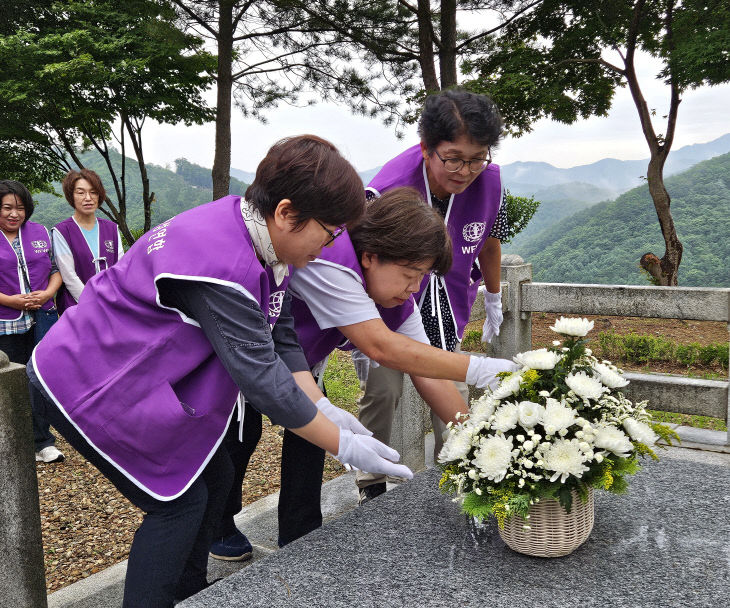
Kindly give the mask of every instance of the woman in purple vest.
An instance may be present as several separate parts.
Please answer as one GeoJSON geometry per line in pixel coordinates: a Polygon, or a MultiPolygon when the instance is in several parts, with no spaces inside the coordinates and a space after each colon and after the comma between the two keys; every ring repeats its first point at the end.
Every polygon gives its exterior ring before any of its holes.
{"type": "MultiPolygon", "coordinates": [[[[421,141],[384,165],[367,187],[373,199],[394,187],[413,186],[443,217],[452,240],[453,262],[451,270],[442,277],[432,275],[424,279],[416,296],[426,333],[432,345],[449,351],[457,351],[482,279],[486,285],[485,296],[486,317],[481,340],[489,341],[498,334],[502,318],[500,284],[501,246],[506,220],[499,168],[491,162],[491,153],[501,136],[502,124],[497,108],[489,98],[459,90],[451,90],[427,97],[419,123],[421,141]]],[[[403,373],[383,366],[370,371],[359,413],[360,421],[386,444],[390,438],[393,414],[402,390],[403,373]]],[[[361,499],[368,500],[386,491],[385,479],[381,475],[359,473],[357,478],[361,499]]],[[[436,454],[440,451],[443,426],[438,417],[432,415],[436,441],[436,454]]],[[[466,386],[458,384],[464,400],[468,398],[466,386]]]]}
{"type": "MultiPolygon", "coordinates": [[[[29,360],[34,346],[42,336],[36,336],[36,315],[56,314],[53,298],[61,283],[61,277],[55,266],[50,245],[51,241],[46,227],[28,220],[34,212],[33,200],[27,188],[19,182],[11,180],[0,180],[0,230],[5,238],[0,238],[0,349],[6,353],[10,361],[25,365],[29,360]]],[[[64,456],[55,446],[55,438],[50,430],[48,421],[39,413],[33,411],[33,425],[36,460],[46,462],[59,462],[64,460],[64,456]]]]}
{"type": "Polygon", "coordinates": [[[291,265],[303,268],[350,221],[361,215],[365,200],[357,173],[330,143],[310,135],[278,141],[261,163],[244,199],[232,195],[174,216],[139,239],[117,264],[89,280],[77,305],[68,310],[35,350],[28,368],[33,398],[68,441],[146,514],[130,548],[123,606],[166,608],[206,587],[208,551],[232,483],[233,465],[222,441],[232,418],[242,421],[242,403],[249,401],[274,421],[358,468],[411,477],[408,468],[394,464],[399,454],[370,437],[351,415],[330,405],[314,383],[294,332],[286,289],[291,265]]]}
{"type": "MultiPolygon", "coordinates": [[[[373,360],[411,375],[415,387],[439,419],[446,424],[467,408],[452,379],[483,387],[493,381],[497,372],[518,369],[511,361],[453,353],[430,346],[413,296],[424,277],[432,272],[442,276],[449,270],[452,258],[451,242],[440,215],[424,203],[418,192],[409,187],[389,190],[376,204],[368,206],[364,216],[316,260],[295,272],[290,283],[294,321],[299,342],[315,377],[320,377],[329,355],[335,348],[358,348],[373,360]]],[[[283,546],[320,526],[322,522],[320,503],[325,451],[287,430],[283,442],[279,507],[279,545],[283,546]]],[[[233,517],[240,509],[241,483],[248,460],[261,433],[261,418],[247,415],[244,431],[244,457],[239,462],[239,476],[235,482],[219,535],[211,550],[212,557],[229,560],[244,559],[251,550],[247,538],[236,529],[233,517]]]]}
{"type": "Polygon", "coordinates": [[[73,215],[55,226],[52,231],[54,256],[63,280],[63,284],[57,295],[57,305],[60,313],[77,303],[86,282],[97,273],[115,264],[124,253],[120,233],[116,224],[109,220],[96,217],[96,210],[107,195],[100,178],[95,172],[88,169],[81,169],[81,171],[70,170],[61,184],[66,200],[74,210],[73,215]]]}

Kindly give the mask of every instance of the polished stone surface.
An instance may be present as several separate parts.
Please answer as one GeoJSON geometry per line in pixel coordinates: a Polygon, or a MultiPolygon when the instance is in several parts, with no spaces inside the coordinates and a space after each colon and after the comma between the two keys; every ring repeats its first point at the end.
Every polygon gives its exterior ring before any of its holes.
{"type": "Polygon", "coordinates": [[[411,481],[347,514],[179,605],[183,608],[250,606],[273,607],[314,606],[318,607],[449,606],[605,607],[628,608],[665,606],[706,607],[726,606],[730,597],[730,458],[723,454],[694,456],[689,450],[670,450],[660,462],[645,462],[645,469],[631,480],[630,492],[624,496],[596,493],[596,524],[587,542],[568,557],[553,559],[532,558],[510,551],[499,538],[494,522],[478,528],[459,512],[458,506],[437,490],[438,472],[430,468],[411,481]]]}

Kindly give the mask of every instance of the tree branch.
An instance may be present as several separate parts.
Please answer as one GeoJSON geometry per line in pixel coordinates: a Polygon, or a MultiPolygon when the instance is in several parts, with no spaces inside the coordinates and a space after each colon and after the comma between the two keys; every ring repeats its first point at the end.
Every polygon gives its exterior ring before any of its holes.
{"type": "Polygon", "coordinates": [[[186,5],[182,0],[172,0],[172,2],[186,13],[190,18],[209,32],[212,37],[217,38],[219,33],[209,25],[206,20],[189,8],[186,5]]]}
{"type": "Polygon", "coordinates": [[[625,70],[608,62],[602,58],[588,58],[584,59],[568,59],[562,60],[556,63],[553,67],[560,67],[561,65],[575,63],[593,63],[602,65],[608,69],[620,75],[625,76],[625,70]]]}
{"type": "Polygon", "coordinates": [[[508,19],[499,25],[489,30],[473,36],[456,46],[456,53],[460,52],[465,47],[469,45],[473,42],[479,39],[490,35],[502,29],[522,14],[537,5],[542,3],[545,0],[535,0],[535,1],[519,10],[508,19]]]}

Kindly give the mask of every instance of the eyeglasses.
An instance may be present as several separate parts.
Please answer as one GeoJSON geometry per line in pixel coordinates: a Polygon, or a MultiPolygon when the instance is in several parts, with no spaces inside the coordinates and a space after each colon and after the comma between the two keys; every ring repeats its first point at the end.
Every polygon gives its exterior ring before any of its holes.
{"type": "Polygon", "coordinates": [[[332,243],[332,242],[346,230],[346,226],[341,226],[336,228],[334,232],[329,230],[321,221],[316,218],[313,218],[322,228],[328,234],[330,238],[324,243],[323,247],[325,247],[332,243]]]}
{"type": "Polygon", "coordinates": [[[88,191],[81,189],[76,189],[73,194],[77,197],[85,199],[87,195],[91,198],[98,198],[98,195],[99,196],[97,192],[93,190],[92,191],[88,191]]]}
{"type": "Polygon", "coordinates": [[[488,150],[486,159],[475,159],[467,161],[459,158],[442,158],[436,149],[434,152],[444,165],[446,171],[448,172],[455,173],[461,170],[464,165],[467,165],[471,173],[478,173],[487,168],[492,161],[490,148],[488,150]]]}

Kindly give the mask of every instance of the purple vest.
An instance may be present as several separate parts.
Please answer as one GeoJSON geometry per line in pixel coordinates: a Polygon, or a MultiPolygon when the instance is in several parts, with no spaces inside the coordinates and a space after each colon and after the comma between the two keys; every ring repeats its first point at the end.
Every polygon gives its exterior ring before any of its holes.
{"type": "MultiPolygon", "coordinates": [[[[296,297],[292,297],[291,311],[294,318],[297,337],[311,369],[338,347],[345,349],[352,348],[351,344],[346,346],[347,339],[336,327],[324,329],[320,329],[306,302],[296,297]]],[[[344,233],[335,240],[332,247],[323,249],[318,260],[324,260],[332,265],[356,276],[365,288],[365,281],[359,261],[348,234],[344,233]]],[[[413,312],[415,308],[415,301],[412,295],[406,302],[399,306],[389,308],[377,307],[382,319],[391,331],[396,331],[413,312]]]]}
{"type": "MultiPolygon", "coordinates": [[[[78,224],[70,217],[55,226],[53,230],[57,230],[65,240],[72,252],[74,261],[74,269],[80,280],[85,284],[98,272],[92,252],[78,224]]],[[[118,261],[118,228],[114,222],[98,217],[99,237],[99,264],[100,270],[110,267],[118,261]]],[[[70,307],[76,305],[76,301],[63,285],[59,290],[56,298],[59,314],[70,307]]]]}
{"type": "MultiPolygon", "coordinates": [[[[446,224],[453,243],[453,263],[451,269],[444,277],[445,284],[459,339],[463,335],[482,277],[475,264],[478,255],[495,222],[501,201],[501,181],[499,167],[492,163],[460,194],[452,195],[446,217],[446,224]]],[[[426,171],[420,144],[408,149],[384,165],[378,173],[367,186],[381,193],[396,187],[409,186],[418,190],[427,202],[432,204],[427,183],[426,171]]],[[[422,303],[424,294],[432,278],[425,277],[417,297],[418,302],[422,303]]]]}
{"type": "Polygon", "coordinates": [[[185,491],[205,466],[223,438],[239,391],[196,322],[177,310],[160,304],[155,281],[164,278],[177,278],[228,285],[269,312],[269,322],[276,322],[287,280],[276,288],[272,275],[258,261],[240,212],[240,197],[229,196],[185,212],[169,220],[142,236],[118,263],[89,280],[77,305],[71,308],[60,318],[33,353],[33,364],[39,380],[61,410],[94,448],[143,490],[159,500],[171,500],[185,491]]]}
{"type": "MultiPolygon", "coordinates": [[[[47,229],[39,224],[27,220],[19,229],[19,235],[25,266],[24,271],[11,243],[7,238],[0,238],[0,292],[9,295],[24,293],[23,282],[23,271],[27,273],[32,291],[43,290],[47,288],[52,267],[50,253],[50,239],[47,229]]],[[[23,311],[8,307],[0,306],[0,320],[7,321],[21,319],[23,311]]],[[[54,302],[52,298],[42,306],[45,311],[53,308],[54,302]]]]}

